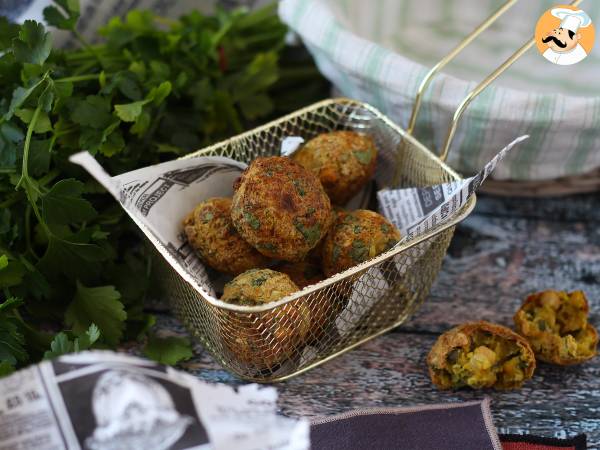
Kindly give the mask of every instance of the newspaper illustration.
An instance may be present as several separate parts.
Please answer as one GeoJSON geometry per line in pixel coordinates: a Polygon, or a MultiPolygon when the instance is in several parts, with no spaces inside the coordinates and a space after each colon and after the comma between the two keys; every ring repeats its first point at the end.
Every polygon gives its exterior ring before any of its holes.
{"type": "Polygon", "coordinates": [[[305,450],[309,448],[309,426],[307,421],[289,419],[276,414],[277,393],[274,388],[246,385],[236,389],[222,385],[212,385],[201,381],[192,376],[147,360],[107,351],[94,351],[68,355],[24,369],[0,381],[0,450],[128,450],[133,449],[156,450],[224,450],[233,448],[243,450],[305,450]]]}

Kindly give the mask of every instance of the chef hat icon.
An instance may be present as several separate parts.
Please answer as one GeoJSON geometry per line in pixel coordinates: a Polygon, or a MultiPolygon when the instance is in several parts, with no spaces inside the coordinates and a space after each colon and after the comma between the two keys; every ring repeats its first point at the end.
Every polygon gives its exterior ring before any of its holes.
{"type": "Polygon", "coordinates": [[[581,10],[573,10],[565,8],[555,8],[551,10],[551,14],[555,17],[561,19],[560,29],[561,28],[571,31],[575,33],[581,28],[585,28],[589,26],[592,22],[590,17],[585,11],[581,10]]]}
{"type": "Polygon", "coordinates": [[[141,448],[148,450],[160,450],[167,449],[183,435],[186,429],[192,422],[191,418],[179,414],[168,391],[157,381],[145,375],[121,370],[112,370],[106,372],[99,377],[92,394],[92,407],[97,424],[92,436],[86,439],[86,448],[92,450],[115,450],[141,448]]]}

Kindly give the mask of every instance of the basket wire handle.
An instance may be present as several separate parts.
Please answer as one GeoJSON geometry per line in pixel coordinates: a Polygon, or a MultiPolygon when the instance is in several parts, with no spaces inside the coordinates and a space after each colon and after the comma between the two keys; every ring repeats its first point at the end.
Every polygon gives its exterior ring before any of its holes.
{"type": "Polygon", "coordinates": [[[419,86],[416,95],[415,100],[408,126],[406,130],[408,134],[412,134],[416,123],[417,117],[420,111],[421,106],[424,93],[428,88],[434,77],[439,72],[445,67],[475,39],[519,0],[508,0],[496,11],[491,15],[474,30],[448,54],[434,66],[430,70],[425,76],[419,86]]]}
{"type": "MultiPolygon", "coordinates": [[[[439,157],[442,161],[446,160],[452,141],[454,137],[460,120],[464,112],[473,100],[494,81],[535,44],[535,37],[533,37],[506,60],[468,94],[460,104],[454,114],[441,152],[439,157]]],[[[577,6],[584,0],[575,0],[570,3],[570,6],[577,6]]]]}

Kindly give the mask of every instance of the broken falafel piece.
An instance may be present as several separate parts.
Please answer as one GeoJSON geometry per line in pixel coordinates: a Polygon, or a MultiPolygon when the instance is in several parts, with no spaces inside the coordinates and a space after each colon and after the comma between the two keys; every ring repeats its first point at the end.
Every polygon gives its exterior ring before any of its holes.
{"type": "Polygon", "coordinates": [[[432,382],[441,389],[455,389],[466,387],[477,389],[484,388],[511,389],[520,387],[524,382],[532,377],[536,364],[534,353],[526,340],[511,330],[503,326],[483,321],[461,324],[444,333],[439,337],[429,353],[427,361],[432,382]]]}
{"type": "Polygon", "coordinates": [[[579,364],[592,358],[597,354],[598,336],[597,330],[588,322],[589,305],[584,293],[579,290],[569,293],[564,291],[546,290],[528,296],[523,304],[514,316],[514,320],[517,331],[528,340],[535,353],[537,358],[541,361],[559,365],[568,365],[579,364]]]}

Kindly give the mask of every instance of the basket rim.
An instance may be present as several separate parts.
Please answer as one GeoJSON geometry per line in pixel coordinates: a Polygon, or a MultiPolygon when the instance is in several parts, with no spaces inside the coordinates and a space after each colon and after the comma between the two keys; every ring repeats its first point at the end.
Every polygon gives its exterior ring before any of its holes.
{"type": "MultiPolygon", "coordinates": [[[[315,284],[306,287],[276,301],[252,306],[227,303],[211,295],[207,291],[192,274],[185,270],[162,244],[134,214],[129,214],[132,219],[159,252],[166,261],[177,273],[187,283],[207,302],[217,308],[236,312],[251,313],[258,313],[270,310],[299,299],[359,273],[365,272],[370,268],[437,235],[461,222],[473,211],[476,203],[475,193],[471,198],[452,219],[436,228],[407,241],[402,240],[391,249],[371,259],[349,268],[315,284]]],[[[264,131],[290,119],[308,112],[334,104],[341,104],[354,105],[368,110],[377,118],[397,132],[453,178],[459,180],[460,176],[436,155],[404,130],[395,124],[376,108],[364,102],[341,97],[323,100],[295,111],[265,124],[184,156],[178,159],[187,159],[201,156],[225,145],[245,138],[259,131],[264,131]]]]}

